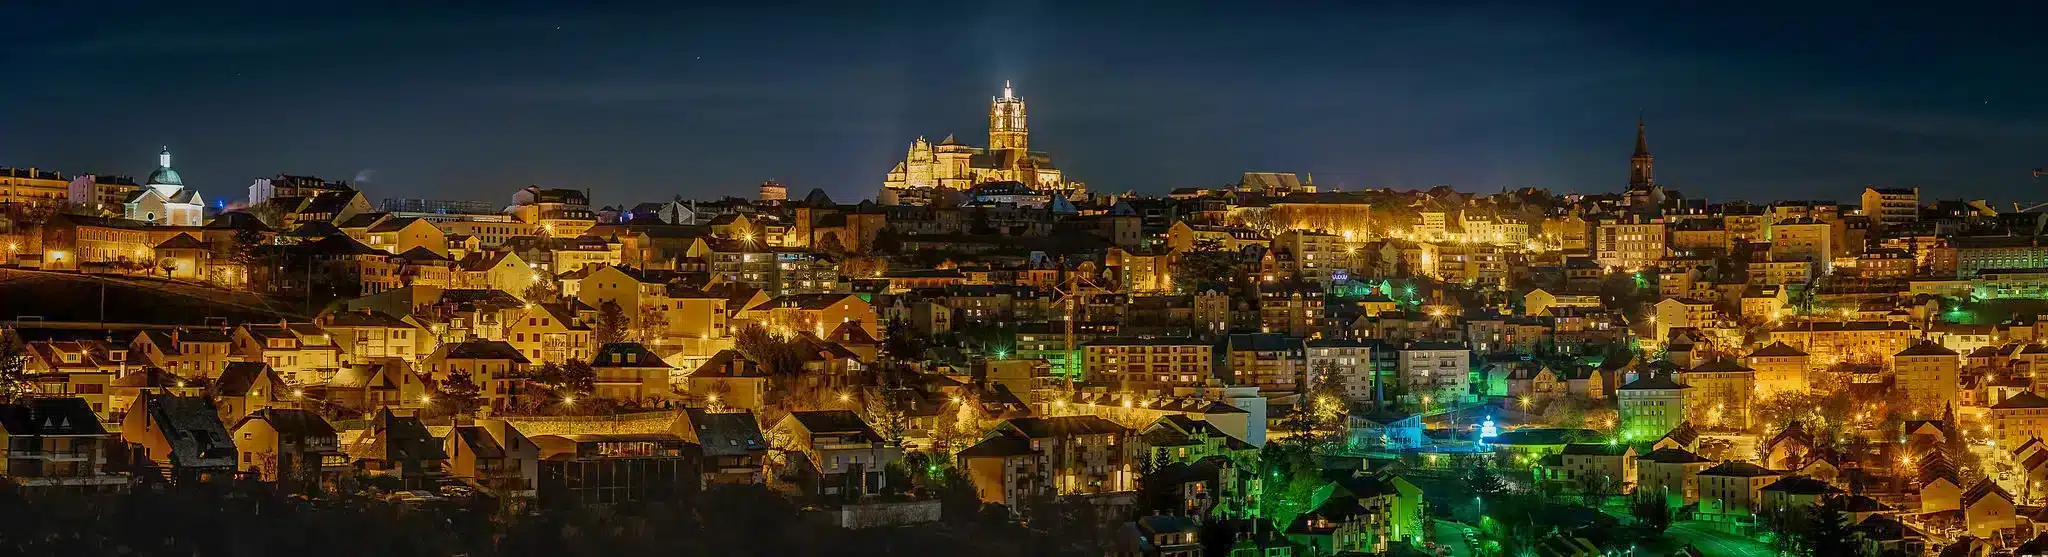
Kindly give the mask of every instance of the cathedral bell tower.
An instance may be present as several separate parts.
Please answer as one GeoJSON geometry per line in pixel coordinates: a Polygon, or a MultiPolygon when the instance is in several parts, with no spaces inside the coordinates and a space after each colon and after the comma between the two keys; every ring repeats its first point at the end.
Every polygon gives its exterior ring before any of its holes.
{"type": "Polygon", "coordinates": [[[1646,188],[1653,185],[1653,158],[1648,149],[1644,123],[1643,119],[1639,116],[1635,148],[1634,153],[1631,158],[1631,174],[1629,182],[1629,186],[1646,188]]]}
{"type": "Polygon", "coordinates": [[[992,150],[1009,149],[1028,150],[1028,129],[1026,125],[1025,105],[1021,98],[1014,96],[1010,81],[1006,80],[1001,97],[993,99],[990,110],[990,136],[988,148],[992,150]]]}

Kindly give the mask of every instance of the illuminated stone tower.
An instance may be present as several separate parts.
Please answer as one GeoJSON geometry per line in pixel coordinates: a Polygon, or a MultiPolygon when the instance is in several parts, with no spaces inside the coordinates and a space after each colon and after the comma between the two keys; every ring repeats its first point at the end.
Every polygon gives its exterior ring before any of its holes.
{"type": "Polygon", "coordinates": [[[1653,158],[1648,149],[1644,123],[1643,119],[1639,116],[1635,150],[1631,158],[1631,175],[1629,183],[1630,187],[1641,187],[1646,188],[1653,185],[1653,158]]]}
{"type": "Polygon", "coordinates": [[[1001,97],[993,99],[990,111],[990,136],[988,148],[992,150],[1010,149],[1028,150],[1028,134],[1025,105],[1021,98],[1014,96],[1010,82],[1006,80],[1001,97]]]}

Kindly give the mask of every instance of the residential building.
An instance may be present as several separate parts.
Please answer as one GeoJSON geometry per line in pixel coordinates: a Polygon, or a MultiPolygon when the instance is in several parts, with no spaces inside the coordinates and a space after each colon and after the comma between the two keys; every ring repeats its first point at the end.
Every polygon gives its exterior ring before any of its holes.
{"type": "MultiPolygon", "coordinates": [[[[1687,414],[1702,420],[1698,425],[1710,427],[1727,426],[1745,430],[1750,427],[1752,416],[1752,403],[1763,389],[1759,386],[1756,371],[1733,360],[1715,360],[1690,369],[1680,369],[1673,375],[1674,381],[1692,388],[1686,393],[1687,414]]],[[[1793,390],[1790,386],[1773,387],[1781,392],[1793,390]]]]}
{"type": "Polygon", "coordinates": [[[142,392],[127,410],[121,425],[121,439],[134,447],[130,451],[135,462],[145,462],[160,470],[163,476],[174,481],[210,481],[227,478],[236,471],[238,451],[212,400],[202,396],[179,396],[142,392]]]}
{"type": "Polygon", "coordinates": [[[1686,421],[1686,403],[1688,386],[1661,375],[1650,375],[1622,386],[1615,392],[1618,403],[1619,429],[1624,440],[1653,439],[1660,437],[1686,421]]]}
{"type": "Polygon", "coordinates": [[[1232,385],[1257,386],[1262,392],[1281,394],[1306,392],[1310,385],[1303,356],[1304,347],[1300,338],[1277,333],[1259,333],[1255,334],[1234,334],[1227,337],[1228,362],[1232,385]]]}
{"type": "Polygon", "coordinates": [[[29,490],[52,489],[103,489],[124,486],[130,481],[127,476],[109,472],[106,468],[109,459],[108,448],[118,441],[118,434],[106,431],[97,414],[81,398],[32,398],[0,405],[0,451],[4,451],[4,468],[0,474],[10,484],[29,490]]]}
{"type": "Polygon", "coordinates": [[[1098,416],[1083,415],[1043,418],[1017,418],[1003,421],[981,442],[955,455],[984,502],[998,503],[1017,508],[1028,506],[1028,500],[1035,495],[1064,495],[1129,491],[1135,489],[1135,462],[1138,450],[1127,428],[1098,416]]]}
{"type": "Polygon", "coordinates": [[[1881,228],[1888,228],[1910,224],[1918,220],[1920,213],[1919,188],[1882,188],[1871,186],[1864,189],[1861,195],[1861,207],[1863,215],[1869,218],[1881,228]]]}
{"type": "Polygon", "coordinates": [[[1988,420],[1993,429],[1993,439],[2005,446],[2016,447],[2032,438],[2048,438],[2048,400],[2030,391],[2025,391],[2013,395],[1991,406],[1988,411],[1988,420]]]}
{"type": "Polygon", "coordinates": [[[1700,497],[1698,474],[1713,465],[1712,461],[1683,448],[1671,447],[1656,449],[1637,458],[1637,482],[1635,492],[1637,499],[1665,498],[1667,508],[1676,509],[1697,503],[1700,497]]]}
{"type": "Polygon", "coordinates": [[[538,447],[515,427],[501,419],[482,419],[471,425],[453,426],[443,440],[442,451],[447,455],[445,473],[490,493],[517,498],[534,498],[540,474],[540,456],[538,447]]]}
{"type": "Polygon", "coordinates": [[[1120,391],[1136,393],[1153,392],[1168,392],[1175,387],[1208,386],[1213,380],[1214,345],[1191,338],[1103,338],[1081,344],[1083,373],[1087,380],[1118,385],[1120,391]]]}
{"type": "Polygon", "coordinates": [[[544,507],[567,508],[624,503],[644,503],[679,500],[696,492],[699,488],[701,460],[697,455],[699,448],[672,433],[581,433],[562,435],[538,435],[530,439],[539,449],[539,474],[536,490],[539,504],[544,507]]]}
{"type": "Polygon", "coordinates": [[[302,409],[262,408],[242,417],[230,430],[240,456],[237,466],[239,472],[259,480],[289,484],[295,489],[309,488],[337,476],[350,465],[350,458],[341,451],[336,432],[326,420],[316,413],[302,409]]]}
{"type": "Polygon", "coordinates": [[[1721,463],[1701,471],[1696,475],[1699,486],[1699,513],[1704,516],[1727,520],[1742,520],[1761,513],[1764,509],[1761,494],[1762,489],[1783,475],[1748,462],[1731,461],[1721,463]]]}
{"type": "Polygon", "coordinates": [[[1397,375],[1406,387],[1406,391],[1412,396],[1429,397],[1446,404],[1464,400],[1470,392],[1469,381],[1471,363],[1469,346],[1461,344],[1428,342],[1410,342],[1397,349],[1397,375]]]}
{"type": "Polygon", "coordinates": [[[1811,358],[1807,353],[1782,341],[1778,341],[1753,352],[1745,357],[1743,367],[1753,370],[1757,392],[1765,398],[1779,394],[1805,392],[1811,385],[1806,375],[1811,368],[1811,358]]]}
{"type": "Polygon", "coordinates": [[[771,443],[791,454],[792,459],[788,465],[804,480],[808,491],[814,494],[852,498],[878,492],[885,487],[885,467],[902,458],[902,448],[891,444],[855,413],[844,410],[794,411],[771,428],[771,443]]]}
{"type": "Polygon", "coordinates": [[[1921,341],[1893,355],[1894,389],[1903,393],[1909,405],[1930,415],[1939,415],[1956,407],[1958,402],[1959,373],[1962,357],[1955,351],[1930,341],[1921,341]]]}
{"type": "Polygon", "coordinates": [[[595,373],[595,396],[620,401],[650,401],[665,400],[671,397],[670,380],[677,370],[639,343],[608,343],[600,347],[596,356],[589,362],[595,373]]]}

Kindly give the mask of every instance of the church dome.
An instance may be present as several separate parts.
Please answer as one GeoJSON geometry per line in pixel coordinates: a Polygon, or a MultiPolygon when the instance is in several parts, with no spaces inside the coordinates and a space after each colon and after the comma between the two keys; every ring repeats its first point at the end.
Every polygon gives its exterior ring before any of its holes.
{"type": "Polygon", "coordinates": [[[159,158],[159,167],[149,175],[146,185],[165,185],[182,186],[182,176],[171,167],[171,156],[167,146],[161,152],[159,158]]]}
{"type": "Polygon", "coordinates": [[[151,173],[146,184],[155,185],[183,185],[181,176],[174,170],[168,167],[160,167],[151,173]]]}

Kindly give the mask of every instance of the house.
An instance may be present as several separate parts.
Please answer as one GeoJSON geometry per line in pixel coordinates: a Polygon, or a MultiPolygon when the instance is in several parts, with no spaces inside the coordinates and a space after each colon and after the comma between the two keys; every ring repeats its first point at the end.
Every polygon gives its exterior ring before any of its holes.
{"type": "Polygon", "coordinates": [[[395,358],[382,358],[351,363],[340,370],[323,385],[311,390],[321,401],[364,414],[386,407],[418,408],[425,406],[430,400],[433,390],[406,360],[395,358]]]}
{"type": "Polygon", "coordinates": [[[388,407],[379,410],[371,422],[371,429],[355,445],[348,447],[349,458],[354,459],[357,469],[373,475],[385,475],[399,478],[406,489],[426,489],[433,486],[432,480],[441,474],[448,456],[443,447],[444,440],[430,433],[417,416],[397,416],[388,407]]]}
{"type": "Polygon", "coordinates": [[[617,503],[673,501],[696,492],[700,481],[698,447],[671,433],[578,434],[534,436],[531,441],[540,448],[540,472],[537,487],[538,503],[548,507],[573,507],[617,503]]]}
{"type": "Polygon", "coordinates": [[[1696,503],[1700,498],[1698,474],[1713,465],[1712,461],[1683,448],[1658,448],[1637,458],[1637,484],[1635,493],[1638,499],[1665,497],[1667,508],[1680,508],[1696,503]]]}
{"type": "Polygon", "coordinates": [[[341,451],[336,432],[326,420],[314,412],[297,409],[263,408],[242,417],[230,430],[240,457],[236,468],[240,473],[260,480],[290,484],[300,488],[308,488],[335,477],[348,468],[350,459],[341,451]]]}
{"type": "Polygon", "coordinates": [[[886,486],[884,468],[902,458],[902,450],[882,437],[854,412],[843,410],[793,412],[771,428],[771,444],[793,454],[786,468],[808,483],[807,492],[852,498],[874,493],[886,486]]]}
{"type": "Polygon", "coordinates": [[[417,361],[421,355],[417,352],[421,336],[429,333],[425,328],[411,321],[375,310],[365,309],[358,311],[345,311],[329,313],[320,319],[321,328],[328,332],[339,351],[338,364],[343,367],[353,363],[384,358],[398,358],[408,361],[417,361]]]}
{"type": "Polygon", "coordinates": [[[1223,431],[1207,421],[1184,414],[1169,414],[1160,417],[1137,434],[1146,452],[1143,462],[1158,466],[1173,462],[1190,462],[1212,456],[1223,456],[1235,459],[1246,457],[1256,452],[1257,448],[1223,431]]]}
{"type": "Polygon", "coordinates": [[[1943,511],[1960,511],[1962,507],[1963,488],[1958,474],[1954,466],[1937,451],[1920,460],[1916,482],[1919,492],[1919,513],[1931,513],[1943,511]]]}
{"type": "Polygon", "coordinates": [[[1990,407],[1988,417],[1994,429],[1992,437],[2001,443],[2016,446],[2034,437],[2048,437],[2048,399],[2029,391],[2018,393],[1990,407]]]}
{"type": "Polygon", "coordinates": [[[285,382],[269,364],[261,362],[235,362],[227,365],[216,379],[208,386],[207,395],[215,401],[223,423],[236,423],[243,417],[284,399],[285,382]]]}
{"type": "Polygon", "coordinates": [[[540,465],[539,447],[506,420],[482,419],[471,425],[457,425],[443,438],[442,449],[447,456],[444,471],[449,475],[491,493],[520,498],[535,497],[540,465]]]}
{"type": "Polygon", "coordinates": [[[1423,516],[1422,489],[1400,476],[1389,473],[1361,474],[1334,479],[1329,486],[1329,501],[1344,500],[1356,501],[1358,509],[1363,510],[1363,519],[1356,530],[1347,533],[1341,529],[1331,532],[1329,547],[1335,551],[1383,554],[1400,544],[1411,543],[1422,537],[1427,521],[1423,516]]]}
{"type": "Polygon", "coordinates": [[[1799,467],[1815,452],[1816,446],[1814,440],[1805,430],[1802,424],[1796,420],[1787,424],[1785,428],[1764,444],[1765,459],[1762,464],[1774,469],[1790,469],[1799,467]]]}
{"type": "Polygon", "coordinates": [[[211,379],[218,376],[229,363],[244,361],[243,355],[233,349],[233,339],[229,333],[215,329],[175,329],[170,331],[150,330],[139,332],[128,346],[132,352],[140,355],[148,364],[190,379],[211,379]]]}
{"type": "Polygon", "coordinates": [[[593,330],[576,317],[567,305],[556,303],[528,304],[525,311],[511,320],[508,325],[505,340],[532,362],[562,364],[571,360],[590,361],[593,330]]]}
{"type": "Polygon", "coordinates": [[[1186,516],[1211,516],[1212,511],[1228,515],[1245,509],[1246,482],[1241,481],[1239,475],[1241,469],[1227,457],[1213,456],[1189,462],[1173,462],[1157,467],[1144,475],[1139,484],[1144,493],[1144,498],[1151,511],[1186,516]]]}
{"type": "Polygon", "coordinates": [[[768,374],[762,367],[736,350],[720,351],[689,374],[681,378],[677,387],[691,398],[715,409],[733,409],[759,412],[766,403],[768,374]]]}
{"type": "Polygon", "coordinates": [[[1129,491],[1135,489],[1135,462],[1137,450],[1126,428],[1097,415],[1077,415],[1073,416],[1013,418],[1000,423],[979,443],[955,455],[961,468],[965,470],[983,501],[1004,504],[1016,509],[1030,497],[1039,494],[1063,495],[1129,491]]]}
{"type": "Polygon", "coordinates": [[[1565,446],[1554,466],[1546,465],[1546,479],[1569,489],[1585,493],[1614,494],[1627,494],[1633,490],[1637,480],[1637,454],[1632,445],[1612,443],[1573,443],[1565,446]]]}
{"type": "Polygon", "coordinates": [[[769,446],[754,415],[750,412],[734,412],[712,413],[700,408],[692,408],[685,410],[688,421],[687,428],[696,443],[703,447],[703,487],[707,489],[714,485],[757,485],[763,482],[762,472],[769,446]]]}
{"type": "Polygon", "coordinates": [[[34,398],[0,405],[0,451],[4,451],[5,459],[0,474],[9,483],[27,489],[111,489],[125,486],[130,479],[125,475],[111,473],[106,469],[110,444],[118,441],[118,434],[106,431],[98,416],[82,398],[34,398]]]}
{"type": "MultiPolygon", "coordinates": [[[[1910,526],[1887,514],[1873,514],[1861,518],[1852,529],[1863,545],[1862,554],[1869,555],[1925,555],[1927,535],[1919,529],[1910,526]]],[[[2030,549],[2023,547],[2014,554],[2040,554],[2048,551],[2048,544],[2042,544],[2030,549]]]]}
{"type": "Polygon", "coordinates": [[[1990,479],[1981,479],[1964,493],[1961,500],[1966,529],[1972,535],[1989,539],[1998,538],[2003,531],[2021,526],[2016,514],[2016,499],[1990,479]]]}
{"type": "Polygon", "coordinates": [[[619,401],[640,401],[663,400],[671,398],[670,379],[675,369],[640,343],[624,342],[606,344],[599,348],[590,365],[595,373],[595,396],[619,401]]]}
{"type": "Polygon", "coordinates": [[[146,393],[165,394],[180,396],[203,396],[205,391],[203,382],[189,380],[154,367],[146,367],[131,372],[114,380],[108,387],[108,413],[118,420],[128,410],[132,408],[135,401],[139,396],[146,393]]]}
{"type": "Polygon", "coordinates": [[[1808,510],[1821,504],[1823,499],[1845,493],[1842,490],[1823,480],[1801,475],[1786,475],[1759,490],[1761,505],[1767,515],[1774,513],[1801,513],[1787,516],[1804,516],[1808,510]]]}
{"type": "Polygon", "coordinates": [[[465,376],[479,388],[483,405],[490,408],[503,409],[525,401],[527,380],[531,377],[529,360],[510,344],[503,341],[475,340],[441,345],[426,360],[427,376],[437,383],[447,381],[452,377],[465,376]]]}
{"type": "Polygon", "coordinates": [[[1108,554],[1113,557],[1203,557],[1203,547],[1199,540],[1199,522],[1188,517],[1155,515],[1124,523],[1117,531],[1108,554]]]}
{"type": "Polygon", "coordinates": [[[338,367],[339,349],[325,331],[312,323],[247,323],[234,331],[234,347],[248,361],[266,363],[282,377],[294,384],[316,384],[321,382],[338,367]]]}
{"type": "Polygon", "coordinates": [[[1734,518],[1757,515],[1764,507],[1760,492],[1762,488],[1777,480],[1783,474],[1746,462],[1730,461],[1713,466],[1699,472],[1697,476],[1699,487],[1699,514],[1710,516],[1722,516],[1734,518]]]}
{"type": "Polygon", "coordinates": [[[212,400],[202,396],[178,396],[145,392],[134,399],[121,424],[121,439],[131,445],[134,462],[148,462],[174,481],[209,481],[230,476],[237,468],[237,449],[212,400]]]}

